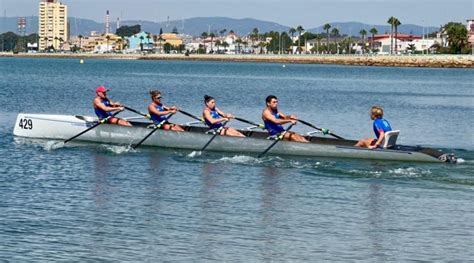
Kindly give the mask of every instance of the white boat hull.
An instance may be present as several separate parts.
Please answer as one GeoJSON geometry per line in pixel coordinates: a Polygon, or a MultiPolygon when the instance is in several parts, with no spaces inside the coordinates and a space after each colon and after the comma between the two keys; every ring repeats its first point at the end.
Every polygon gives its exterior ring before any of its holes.
{"type": "MultiPolygon", "coordinates": [[[[277,155],[290,155],[310,157],[331,157],[402,161],[441,162],[438,156],[429,155],[419,151],[396,149],[398,150],[382,149],[373,150],[352,146],[354,141],[346,141],[342,144],[338,144],[338,140],[325,139],[332,143],[302,143],[282,141],[275,145],[268,154],[277,155]]],[[[32,114],[26,114],[20,113],[16,121],[14,131],[15,136],[30,138],[62,140],[66,140],[83,131],[94,124],[98,118],[66,115],[32,114]]],[[[124,145],[132,145],[137,143],[147,135],[151,130],[143,125],[139,126],[129,127],[115,125],[103,124],[75,139],[75,141],[82,141],[124,145]]],[[[175,148],[193,150],[199,150],[208,142],[212,135],[201,132],[181,132],[158,130],[145,141],[143,145],[165,148],[175,148]]],[[[206,150],[241,153],[258,154],[270,146],[273,141],[260,138],[249,137],[245,138],[222,136],[217,136],[206,150]]]]}

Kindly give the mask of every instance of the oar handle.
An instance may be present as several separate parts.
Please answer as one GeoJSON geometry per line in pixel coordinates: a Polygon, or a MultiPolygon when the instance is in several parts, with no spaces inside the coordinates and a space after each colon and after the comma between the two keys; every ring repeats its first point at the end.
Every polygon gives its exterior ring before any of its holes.
{"type": "Polygon", "coordinates": [[[264,129],[265,129],[265,126],[262,124],[258,124],[254,122],[244,119],[243,119],[239,117],[235,117],[234,119],[248,124],[253,125],[259,128],[264,129]]]}
{"type": "Polygon", "coordinates": [[[139,111],[134,109],[127,106],[122,106],[127,110],[133,112],[146,118],[150,118],[151,117],[147,114],[145,114],[139,111]]]}
{"type": "Polygon", "coordinates": [[[279,134],[281,135],[277,136],[275,141],[263,152],[259,155],[258,156],[257,158],[261,158],[262,157],[271,149],[280,141],[284,138],[284,136],[295,124],[296,123],[292,123],[288,128],[281,133],[279,134]]]}
{"type": "Polygon", "coordinates": [[[154,127],[152,131],[146,135],[143,139],[133,146],[131,147],[134,149],[138,148],[145,140],[149,138],[152,134],[163,126],[174,114],[175,113],[171,113],[166,119],[162,121],[154,127]]]}
{"type": "Polygon", "coordinates": [[[101,120],[97,123],[87,129],[72,137],[64,141],[64,143],[66,143],[82,135],[98,126],[107,122],[107,120],[114,117],[122,111],[117,111],[110,116],[106,118],[101,120]]]}
{"type": "Polygon", "coordinates": [[[208,142],[202,147],[200,151],[201,151],[201,152],[205,150],[216,137],[220,134],[220,130],[223,129],[228,122],[229,121],[226,121],[222,123],[222,126],[217,129],[216,132],[208,142]]]}
{"type": "Polygon", "coordinates": [[[318,127],[310,123],[303,120],[298,119],[298,121],[302,123],[303,124],[315,129],[324,132],[322,133],[326,133],[338,139],[339,139],[343,140],[344,138],[333,133],[329,130],[318,127]]]}

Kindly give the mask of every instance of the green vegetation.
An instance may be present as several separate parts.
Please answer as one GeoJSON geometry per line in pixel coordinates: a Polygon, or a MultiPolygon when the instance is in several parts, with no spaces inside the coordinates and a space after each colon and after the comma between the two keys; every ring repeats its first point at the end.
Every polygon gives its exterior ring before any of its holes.
{"type": "Polygon", "coordinates": [[[27,48],[27,43],[37,43],[38,41],[38,34],[31,34],[27,36],[20,36],[12,32],[5,32],[7,33],[0,34],[0,51],[26,52],[27,48]]]}
{"type": "Polygon", "coordinates": [[[453,54],[467,54],[471,51],[470,50],[468,46],[468,38],[467,33],[468,33],[466,28],[463,24],[451,22],[444,26],[448,35],[449,48],[449,52],[453,54]]]}
{"type": "Polygon", "coordinates": [[[135,25],[133,26],[122,26],[116,30],[116,34],[119,36],[124,37],[129,37],[138,33],[141,32],[141,26],[139,25],[135,25]]]}

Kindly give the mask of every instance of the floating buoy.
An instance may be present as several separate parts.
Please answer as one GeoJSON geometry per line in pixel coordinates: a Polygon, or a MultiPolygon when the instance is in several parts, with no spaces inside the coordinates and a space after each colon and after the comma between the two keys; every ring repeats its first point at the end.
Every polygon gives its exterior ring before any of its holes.
{"type": "Polygon", "coordinates": [[[84,60],[82,59],[80,59],[80,64],[84,64],[84,60]]]}
{"type": "Polygon", "coordinates": [[[284,64],[281,66],[284,68],[287,66],[284,64]]]}

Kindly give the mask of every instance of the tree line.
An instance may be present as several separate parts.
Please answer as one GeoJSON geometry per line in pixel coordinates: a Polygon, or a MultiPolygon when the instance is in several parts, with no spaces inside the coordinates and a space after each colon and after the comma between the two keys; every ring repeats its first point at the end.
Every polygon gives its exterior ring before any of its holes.
{"type": "MultiPolygon", "coordinates": [[[[359,31],[360,38],[355,39],[351,36],[345,35],[341,35],[339,29],[328,23],[323,26],[324,33],[313,33],[305,31],[301,25],[291,28],[286,32],[273,31],[260,33],[258,28],[254,28],[249,34],[246,39],[236,38],[237,50],[247,50],[248,46],[263,52],[264,47],[268,52],[277,54],[292,52],[292,47],[296,47],[296,52],[300,54],[303,50],[302,48],[310,40],[316,40],[316,45],[309,51],[319,53],[327,53],[332,54],[339,53],[343,50],[347,53],[353,53],[352,47],[355,42],[360,43],[363,48],[363,52],[372,51],[377,51],[374,42],[374,36],[378,34],[378,30],[374,27],[369,30],[363,29],[359,31]],[[371,41],[367,43],[366,35],[371,34],[371,41]],[[293,41],[295,34],[297,34],[297,39],[293,41]]],[[[443,28],[448,37],[448,46],[446,47],[436,44],[431,48],[442,54],[467,54],[471,52],[472,46],[469,45],[468,38],[468,32],[465,26],[461,23],[449,22],[443,28]]],[[[20,36],[12,32],[7,32],[0,35],[0,51],[7,51],[22,52],[27,50],[26,43],[36,43],[39,39],[38,34],[31,34],[27,36],[20,36]]],[[[228,29],[223,29],[218,32],[204,32],[200,35],[203,39],[210,38],[210,48],[213,53],[215,47],[217,52],[222,51],[221,47],[225,50],[229,45],[227,42],[219,40],[214,41],[214,39],[224,35],[228,29]]],[[[390,26],[390,34],[391,38],[390,49],[391,54],[398,53],[397,46],[398,27],[403,23],[397,18],[392,16],[386,21],[390,26]]],[[[116,34],[122,37],[128,37],[138,33],[142,30],[139,24],[132,26],[123,26],[116,30],[116,34]]],[[[169,50],[174,49],[169,44],[164,49],[169,50]]],[[[199,50],[205,53],[204,46],[200,46],[199,50]]],[[[437,32],[429,34],[432,38],[437,32]]],[[[62,38],[53,40],[63,42],[62,38]]],[[[233,29],[228,32],[233,34],[233,29]]],[[[82,40],[82,35],[77,36],[82,40]]],[[[185,47],[179,47],[180,50],[185,47]]],[[[160,37],[162,32],[160,29],[160,37]]]]}

